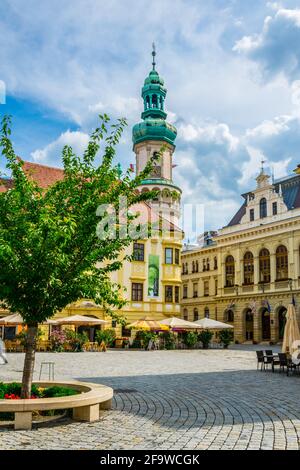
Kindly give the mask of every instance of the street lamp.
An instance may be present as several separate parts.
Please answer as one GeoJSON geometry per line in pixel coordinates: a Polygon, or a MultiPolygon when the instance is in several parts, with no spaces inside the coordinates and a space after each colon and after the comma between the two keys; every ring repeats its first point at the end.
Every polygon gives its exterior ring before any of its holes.
{"type": "Polygon", "coordinates": [[[265,291],[265,285],[263,281],[261,284],[261,288],[263,295],[265,291]]]}
{"type": "Polygon", "coordinates": [[[288,285],[290,289],[291,293],[293,289],[293,280],[290,278],[288,278],[288,285]]]}
{"type": "Polygon", "coordinates": [[[234,286],[235,294],[238,295],[239,291],[239,285],[235,284],[234,286]]]}

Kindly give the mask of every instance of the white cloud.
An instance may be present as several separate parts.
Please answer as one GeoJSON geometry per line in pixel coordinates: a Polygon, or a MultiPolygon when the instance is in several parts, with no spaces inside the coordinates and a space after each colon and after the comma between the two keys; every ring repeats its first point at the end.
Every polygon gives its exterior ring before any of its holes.
{"type": "Polygon", "coordinates": [[[296,9],[278,8],[273,16],[266,16],[261,33],[245,36],[235,43],[233,50],[242,54],[259,64],[262,70],[265,79],[270,79],[279,74],[284,75],[290,82],[299,77],[300,69],[300,9],[296,9]]]}
{"type": "Polygon", "coordinates": [[[4,81],[0,80],[0,104],[5,104],[6,100],[6,87],[4,81]]]}
{"type": "Polygon", "coordinates": [[[69,130],[60,135],[58,139],[44,147],[45,148],[35,150],[31,155],[33,159],[36,163],[48,164],[61,166],[61,154],[62,150],[65,145],[71,146],[76,154],[82,155],[87,146],[89,139],[89,135],[79,131],[71,131],[69,130]]]}

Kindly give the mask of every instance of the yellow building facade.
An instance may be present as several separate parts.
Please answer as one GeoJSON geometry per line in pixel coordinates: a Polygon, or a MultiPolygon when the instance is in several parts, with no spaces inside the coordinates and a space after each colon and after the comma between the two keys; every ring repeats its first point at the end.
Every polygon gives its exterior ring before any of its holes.
{"type": "Polygon", "coordinates": [[[300,181],[299,168],[290,176],[271,183],[263,168],[256,180],[257,184],[255,189],[244,195],[244,203],[227,226],[222,229],[202,247],[187,247],[182,254],[182,301],[181,316],[192,320],[206,316],[232,324],[234,328],[234,336],[236,342],[277,343],[282,341],[287,307],[292,301],[295,303],[298,322],[300,319],[299,311],[300,301],[300,181]]]}

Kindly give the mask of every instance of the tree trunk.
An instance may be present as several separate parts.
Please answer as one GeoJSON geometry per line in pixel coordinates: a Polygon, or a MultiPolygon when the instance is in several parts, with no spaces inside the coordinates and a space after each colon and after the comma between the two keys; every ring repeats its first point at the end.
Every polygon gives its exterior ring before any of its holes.
{"type": "Polygon", "coordinates": [[[35,360],[36,342],[38,329],[37,325],[28,326],[26,339],[25,346],[25,356],[23,372],[22,383],[21,398],[27,399],[31,397],[31,390],[33,375],[35,360]]]}

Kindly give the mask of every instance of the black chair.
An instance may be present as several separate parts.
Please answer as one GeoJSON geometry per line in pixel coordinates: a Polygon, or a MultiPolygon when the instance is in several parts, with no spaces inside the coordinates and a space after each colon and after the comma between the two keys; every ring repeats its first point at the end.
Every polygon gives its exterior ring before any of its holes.
{"type": "Polygon", "coordinates": [[[284,373],[286,367],[287,369],[288,367],[288,359],[286,353],[278,353],[279,361],[280,372],[283,371],[284,373]]]}
{"type": "Polygon", "coordinates": [[[257,359],[257,371],[259,367],[259,364],[261,364],[261,371],[264,367],[264,353],[261,349],[261,351],[256,351],[257,359]]]}
{"type": "Polygon", "coordinates": [[[265,350],[265,355],[268,356],[273,356],[273,351],[271,350],[265,350]]]}
{"type": "Polygon", "coordinates": [[[273,351],[271,350],[265,350],[264,353],[264,368],[267,368],[268,370],[268,366],[271,365],[272,369],[272,371],[274,371],[274,367],[273,366],[274,360],[273,351]]]}

